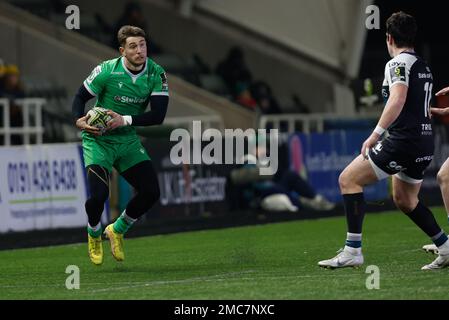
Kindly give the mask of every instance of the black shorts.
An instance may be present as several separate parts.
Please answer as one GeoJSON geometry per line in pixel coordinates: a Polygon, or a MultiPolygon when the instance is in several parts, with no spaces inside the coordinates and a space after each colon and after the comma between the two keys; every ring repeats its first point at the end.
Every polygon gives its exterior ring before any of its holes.
{"type": "Polygon", "coordinates": [[[369,150],[369,160],[379,180],[383,179],[391,175],[393,175],[406,182],[415,184],[423,181],[424,172],[431,162],[433,157],[434,146],[432,140],[427,143],[415,143],[411,144],[386,138],[382,141],[379,141],[375,147],[369,150]]]}

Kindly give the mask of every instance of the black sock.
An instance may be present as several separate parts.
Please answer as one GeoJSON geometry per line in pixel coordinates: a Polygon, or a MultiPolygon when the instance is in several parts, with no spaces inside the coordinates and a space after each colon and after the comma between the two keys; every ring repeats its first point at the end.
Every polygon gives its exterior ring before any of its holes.
{"type": "Polygon", "coordinates": [[[343,194],[344,205],[345,209],[346,216],[348,229],[348,232],[358,234],[362,233],[362,226],[365,213],[365,204],[364,195],[362,191],[361,193],[349,194],[343,194]]]}
{"type": "Polygon", "coordinates": [[[438,234],[443,230],[439,226],[430,210],[419,201],[418,204],[414,210],[409,213],[406,213],[412,221],[426,233],[431,238],[438,234]]]}

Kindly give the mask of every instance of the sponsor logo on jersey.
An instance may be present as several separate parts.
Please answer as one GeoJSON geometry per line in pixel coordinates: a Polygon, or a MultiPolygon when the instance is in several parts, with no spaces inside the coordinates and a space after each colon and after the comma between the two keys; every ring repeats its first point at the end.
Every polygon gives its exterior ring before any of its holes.
{"type": "Polygon", "coordinates": [[[160,76],[162,84],[162,89],[163,91],[167,91],[168,89],[168,82],[167,77],[165,72],[164,72],[160,74],[160,76]]]}
{"type": "Polygon", "coordinates": [[[88,84],[91,84],[94,79],[99,75],[97,74],[100,74],[102,70],[101,65],[98,65],[91,73],[87,79],[86,79],[88,84]]]}
{"type": "Polygon", "coordinates": [[[403,171],[407,169],[408,168],[405,168],[398,164],[397,163],[396,161],[391,161],[388,165],[388,167],[394,170],[399,171],[403,171]]]}
{"type": "MultiPolygon", "coordinates": [[[[432,129],[432,125],[430,124],[421,124],[421,135],[429,136],[433,134],[432,129]]],[[[430,114],[430,110],[426,111],[430,114]]]]}
{"type": "Polygon", "coordinates": [[[113,71],[115,72],[111,72],[111,74],[116,75],[122,75],[125,73],[123,72],[113,71]]]}
{"type": "Polygon", "coordinates": [[[146,101],[146,99],[144,98],[133,97],[121,96],[116,95],[115,97],[114,95],[114,99],[116,102],[127,103],[142,103],[146,101]]]}
{"type": "Polygon", "coordinates": [[[389,89],[388,84],[387,86],[383,86],[381,91],[384,103],[386,103],[389,97],[389,89]]]}
{"type": "Polygon", "coordinates": [[[417,158],[416,157],[415,162],[418,163],[425,161],[430,161],[428,162],[432,161],[432,160],[434,156],[432,155],[428,156],[426,156],[417,158]]]}
{"type": "Polygon", "coordinates": [[[397,81],[406,81],[406,73],[405,64],[403,63],[394,63],[390,68],[390,74],[392,83],[396,82],[397,81]]]}
{"type": "Polygon", "coordinates": [[[418,78],[423,79],[421,78],[428,79],[432,79],[432,74],[430,73],[418,73],[418,78]]]}

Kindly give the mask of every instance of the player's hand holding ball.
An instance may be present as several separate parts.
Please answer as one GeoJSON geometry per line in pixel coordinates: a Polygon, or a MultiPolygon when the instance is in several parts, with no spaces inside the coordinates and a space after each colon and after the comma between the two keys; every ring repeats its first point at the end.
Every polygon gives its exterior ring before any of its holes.
{"type": "Polygon", "coordinates": [[[107,113],[111,118],[107,123],[107,130],[112,130],[122,126],[128,125],[127,124],[124,117],[124,116],[121,115],[113,111],[109,110],[108,109],[107,113]]]}
{"type": "Polygon", "coordinates": [[[447,95],[445,94],[449,93],[449,87],[446,87],[442,89],[435,94],[436,96],[447,95]]]}
{"type": "MultiPolygon", "coordinates": [[[[442,108],[432,107],[429,109],[431,110],[431,114],[441,116],[445,116],[449,114],[449,107],[442,108]]],[[[445,95],[449,93],[449,87],[445,87],[436,93],[435,96],[440,96],[445,95]]]]}
{"type": "Polygon", "coordinates": [[[84,116],[78,119],[77,118],[76,125],[79,129],[87,132],[97,136],[101,135],[102,133],[99,128],[92,126],[88,124],[88,121],[91,116],[92,115],[88,114],[84,116]]]}
{"type": "Polygon", "coordinates": [[[432,107],[431,108],[431,114],[440,116],[444,116],[449,114],[449,107],[442,108],[432,107]]]}

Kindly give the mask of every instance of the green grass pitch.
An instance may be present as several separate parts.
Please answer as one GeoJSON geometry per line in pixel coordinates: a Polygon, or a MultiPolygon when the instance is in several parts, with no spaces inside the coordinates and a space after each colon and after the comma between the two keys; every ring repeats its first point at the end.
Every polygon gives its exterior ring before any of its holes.
{"type": "MultiPolygon", "coordinates": [[[[449,299],[449,269],[434,271],[420,271],[421,266],[430,262],[435,257],[419,249],[430,241],[409,219],[398,212],[386,212],[379,214],[368,214],[365,219],[363,241],[365,265],[358,269],[327,270],[317,267],[317,261],[331,257],[344,243],[346,229],[344,217],[281,223],[136,238],[125,240],[126,260],[119,264],[110,255],[108,242],[104,240],[105,260],[102,266],[93,266],[87,257],[87,243],[42,248],[0,251],[0,299],[242,299],[449,299]],[[80,290],[68,290],[65,285],[68,276],[65,272],[68,265],[77,265],[80,271],[80,290]],[[380,273],[380,289],[368,290],[365,285],[369,274],[365,272],[368,265],[378,265],[380,273]]],[[[433,208],[433,212],[442,226],[447,227],[446,214],[442,208],[433,208]]]]}

